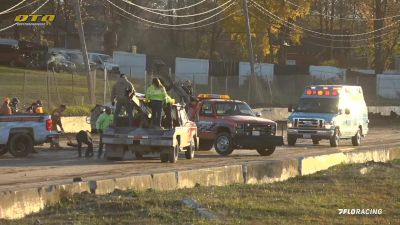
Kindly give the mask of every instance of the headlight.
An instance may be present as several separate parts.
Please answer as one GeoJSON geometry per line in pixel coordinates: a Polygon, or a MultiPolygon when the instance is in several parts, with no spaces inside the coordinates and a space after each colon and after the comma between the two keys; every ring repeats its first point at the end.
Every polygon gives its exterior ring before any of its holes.
{"type": "Polygon", "coordinates": [[[334,121],[325,121],[325,129],[331,129],[334,125],[334,121]]]}
{"type": "Polygon", "coordinates": [[[293,121],[288,121],[287,124],[287,128],[292,128],[293,126],[293,121]]]}

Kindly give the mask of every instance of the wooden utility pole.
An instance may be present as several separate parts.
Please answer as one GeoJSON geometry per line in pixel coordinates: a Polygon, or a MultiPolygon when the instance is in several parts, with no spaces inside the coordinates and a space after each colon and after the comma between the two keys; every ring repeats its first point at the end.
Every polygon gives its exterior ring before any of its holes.
{"type": "Polygon", "coordinates": [[[80,0],[74,0],[75,8],[76,20],[80,42],[81,50],[85,66],[85,68],[87,75],[87,79],[89,95],[90,102],[91,104],[95,104],[95,98],[93,80],[92,78],[91,80],[90,67],[87,51],[83,26],[80,8],[80,0]]]}
{"type": "Polygon", "coordinates": [[[248,10],[248,2],[247,0],[243,0],[243,13],[246,21],[247,41],[248,51],[250,67],[251,75],[250,73],[248,92],[248,100],[249,104],[251,102],[250,99],[252,87],[253,81],[255,81],[255,77],[254,60],[253,45],[252,47],[251,31],[250,22],[248,10]]]}

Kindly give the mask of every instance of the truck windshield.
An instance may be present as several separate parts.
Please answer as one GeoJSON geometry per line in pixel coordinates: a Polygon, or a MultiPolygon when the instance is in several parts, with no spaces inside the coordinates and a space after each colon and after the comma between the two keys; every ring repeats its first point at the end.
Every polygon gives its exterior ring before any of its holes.
{"type": "Polygon", "coordinates": [[[301,98],[300,101],[296,111],[299,112],[306,112],[325,113],[338,113],[338,99],[334,98],[301,98]]]}
{"type": "Polygon", "coordinates": [[[238,102],[219,102],[215,104],[217,115],[222,116],[231,116],[238,115],[251,116],[255,116],[254,112],[252,110],[246,103],[238,102]]]}

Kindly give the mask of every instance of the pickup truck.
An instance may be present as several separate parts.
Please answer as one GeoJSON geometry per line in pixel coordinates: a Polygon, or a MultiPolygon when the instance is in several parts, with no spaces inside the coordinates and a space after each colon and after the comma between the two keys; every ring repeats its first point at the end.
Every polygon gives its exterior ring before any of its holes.
{"type": "Polygon", "coordinates": [[[229,95],[205,94],[200,94],[198,97],[199,101],[195,102],[191,107],[189,111],[190,119],[196,122],[199,132],[199,150],[209,150],[214,146],[217,153],[223,156],[231,154],[234,149],[255,149],[261,156],[270,156],[275,150],[276,146],[283,146],[283,136],[277,136],[277,123],[271,120],[260,118],[261,114],[257,114],[244,102],[230,99],[229,95]]]}
{"type": "MultiPolygon", "coordinates": [[[[115,127],[108,128],[103,134],[102,139],[105,146],[105,158],[109,160],[122,160],[126,152],[130,151],[135,154],[136,158],[141,158],[143,154],[152,153],[160,153],[160,158],[163,163],[169,162],[174,163],[178,160],[178,156],[180,152],[184,152],[187,159],[193,159],[198,146],[197,128],[195,123],[190,121],[183,106],[177,104],[173,104],[171,112],[173,125],[172,129],[157,129],[144,127],[140,127],[134,124],[139,124],[139,121],[149,117],[135,116],[134,123],[129,125],[126,117],[118,117],[115,127]]],[[[141,113],[137,112],[134,114],[137,115],[141,113]]]]}
{"type": "Polygon", "coordinates": [[[42,114],[16,114],[12,115],[0,115],[0,155],[3,155],[8,152],[15,157],[25,157],[30,154],[33,150],[34,146],[48,142],[50,142],[51,138],[60,135],[55,131],[51,131],[52,123],[50,115],[42,114]]]}

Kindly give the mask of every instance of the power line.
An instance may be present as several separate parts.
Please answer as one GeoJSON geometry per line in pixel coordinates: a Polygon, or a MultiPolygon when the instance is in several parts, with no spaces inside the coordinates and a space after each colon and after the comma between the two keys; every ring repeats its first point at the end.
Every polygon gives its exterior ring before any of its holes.
{"type": "Polygon", "coordinates": [[[0,14],[5,14],[9,12],[11,10],[17,7],[21,4],[22,4],[27,0],[22,0],[22,1],[13,6],[8,9],[4,10],[5,11],[0,12],[0,14]]]}
{"type": "MultiPolygon", "coordinates": [[[[391,17],[375,18],[370,19],[368,18],[350,18],[333,16],[326,14],[324,14],[314,10],[313,10],[310,12],[329,18],[342,20],[359,21],[375,21],[391,19],[398,17],[400,17],[400,13],[399,15],[389,16],[391,17]]],[[[301,9],[305,9],[306,11],[306,8],[299,5],[288,0],[283,0],[289,4],[301,9]]]]}
{"type": "Polygon", "coordinates": [[[149,20],[146,19],[133,14],[130,12],[125,10],[119,6],[115,4],[109,0],[106,1],[110,3],[110,4],[129,15],[135,18],[148,23],[160,26],[173,27],[181,27],[188,26],[200,23],[208,20],[222,13],[228,9],[233,5],[236,3],[234,2],[230,3],[229,5],[218,12],[208,17],[194,22],[182,24],[176,24],[160,23],[149,20]]]}
{"type": "MultiPolygon", "coordinates": [[[[393,29],[391,31],[383,33],[379,35],[376,35],[372,37],[359,39],[334,39],[322,37],[316,35],[311,33],[312,34],[307,34],[312,37],[323,40],[334,42],[362,42],[367,41],[373,39],[377,37],[382,37],[391,34],[395,33],[395,31],[397,30],[393,29]]],[[[278,21],[278,23],[290,29],[295,30],[302,31],[302,30],[293,26],[288,25],[280,21],[278,21]]],[[[260,18],[253,13],[251,12],[252,15],[257,19],[270,26],[271,26],[271,24],[260,18]]],[[[275,26],[275,28],[279,29],[280,28],[275,26]]]]}
{"type": "Polygon", "coordinates": [[[305,31],[317,34],[324,36],[339,37],[351,37],[368,35],[388,28],[393,26],[394,25],[399,23],[399,20],[388,25],[384,27],[378,29],[363,33],[349,34],[331,34],[319,32],[306,28],[303,27],[285,20],[266,9],[257,3],[251,0],[249,1],[260,11],[264,14],[273,19],[279,21],[289,24],[292,26],[297,27],[305,31]]]}
{"type": "MultiPolygon", "coordinates": [[[[48,0],[46,0],[44,3],[35,10],[29,14],[31,15],[35,13],[39,10],[46,4],[50,1],[48,0]]],[[[3,28],[1,30],[0,28],[0,32],[1,32],[10,28],[13,27],[19,23],[15,23],[11,25],[3,28]]]]}
{"type": "Polygon", "coordinates": [[[34,1],[20,7],[14,9],[7,12],[8,13],[20,10],[21,9],[27,7],[36,3],[40,1],[43,1],[41,0],[34,0],[34,1]]]}
{"type": "Polygon", "coordinates": [[[228,4],[232,2],[234,0],[231,0],[227,1],[220,5],[216,7],[206,11],[194,14],[182,15],[173,14],[169,14],[161,13],[156,11],[150,10],[145,7],[141,6],[126,0],[121,0],[124,2],[139,8],[143,10],[154,14],[163,16],[168,17],[175,17],[180,18],[193,17],[202,15],[207,14],[223,7],[228,4]]]}
{"type": "MultiPolygon", "coordinates": [[[[303,40],[300,42],[320,47],[330,48],[335,49],[357,49],[376,44],[380,44],[385,43],[391,41],[389,40],[385,40],[375,43],[368,44],[360,46],[335,46],[325,45],[308,41],[307,40],[303,40]]],[[[255,15],[256,19],[258,19],[262,22],[270,26],[272,25],[270,24],[264,20],[260,19],[260,18],[256,16],[255,15]]],[[[287,33],[286,32],[285,36],[289,37],[294,36],[287,33]]],[[[366,41],[368,40],[364,40],[362,41],[366,41]]],[[[276,25],[275,27],[277,28],[276,25]]],[[[273,24],[272,26],[274,26],[273,24]]]]}
{"type": "MultiPolygon", "coordinates": [[[[173,12],[183,10],[194,7],[203,3],[207,1],[208,0],[201,0],[201,1],[191,5],[186,6],[179,8],[168,9],[164,9],[150,8],[138,5],[139,6],[142,8],[148,9],[149,10],[163,12],[173,12]]],[[[135,3],[133,3],[129,1],[129,2],[126,3],[133,5],[135,3]]]]}
{"type": "Polygon", "coordinates": [[[209,26],[222,21],[229,18],[234,15],[241,11],[242,10],[238,10],[233,12],[228,15],[217,20],[212,22],[196,26],[190,27],[165,27],[154,25],[150,25],[144,22],[132,19],[132,18],[125,15],[121,13],[117,12],[116,13],[121,16],[131,21],[145,25],[148,27],[153,28],[167,30],[192,30],[209,26]]]}

